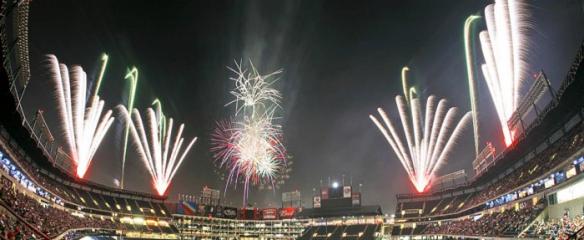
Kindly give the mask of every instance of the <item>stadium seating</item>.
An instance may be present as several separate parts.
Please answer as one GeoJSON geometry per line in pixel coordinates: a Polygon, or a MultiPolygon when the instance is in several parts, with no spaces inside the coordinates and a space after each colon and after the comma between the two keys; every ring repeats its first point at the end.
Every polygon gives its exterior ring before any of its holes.
{"type": "Polygon", "coordinates": [[[540,220],[534,223],[522,236],[523,237],[535,238],[536,237],[544,237],[547,239],[566,239],[577,234],[584,234],[584,216],[577,216],[572,218],[566,215],[560,219],[556,219],[540,220]]]}
{"type": "Polygon", "coordinates": [[[533,204],[528,201],[521,203],[520,209],[510,209],[500,212],[490,212],[475,216],[474,218],[468,217],[450,221],[446,221],[438,223],[433,223],[424,230],[423,234],[430,235],[438,235],[445,234],[449,235],[470,236],[508,237],[514,237],[518,235],[522,229],[526,228],[528,224],[532,222],[543,210],[546,206],[545,200],[541,200],[537,203],[533,204]]]}
{"type": "Polygon", "coordinates": [[[584,123],[580,123],[579,125],[574,127],[561,138],[512,173],[486,187],[486,188],[474,193],[467,193],[453,197],[447,197],[435,200],[416,200],[414,197],[411,202],[398,203],[398,208],[396,208],[396,216],[399,218],[408,218],[437,216],[459,212],[478,206],[483,205],[489,200],[496,198],[506,193],[526,185],[537,180],[568,160],[568,157],[579,151],[584,143],[584,123]],[[419,208],[423,208],[422,215],[415,213],[410,210],[419,208]],[[402,210],[406,213],[402,215],[402,210]]]}
{"type": "Polygon", "coordinates": [[[0,151],[1,181],[0,202],[14,220],[16,218],[19,226],[18,231],[14,231],[15,225],[6,226],[6,234],[21,234],[25,236],[33,236],[29,232],[36,233],[37,238],[53,238],[72,229],[103,229],[136,231],[148,233],[177,233],[176,227],[168,226],[160,226],[156,223],[148,224],[148,219],[137,224],[129,224],[120,222],[120,217],[127,216],[147,217],[151,216],[157,219],[164,218],[169,214],[163,204],[144,200],[115,197],[90,191],[89,188],[75,187],[57,182],[50,178],[44,176],[25,162],[19,161],[14,161],[4,154],[7,150],[0,151]],[[111,218],[114,214],[119,218],[111,218]]]}
{"type": "Polygon", "coordinates": [[[355,224],[353,225],[341,225],[319,226],[310,226],[306,228],[302,234],[298,239],[300,240],[319,239],[326,239],[330,240],[335,239],[375,239],[375,233],[379,231],[380,225],[378,224],[355,224]]]}
{"type": "Polygon", "coordinates": [[[59,209],[50,204],[44,203],[42,200],[35,198],[33,194],[17,187],[18,186],[6,177],[2,178],[1,196],[0,198],[5,206],[27,223],[35,228],[47,236],[53,238],[69,229],[82,228],[94,228],[117,229],[123,229],[118,224],[108,218],[104,218],[80,217],[76,217],[61,209],[59,209]]]}

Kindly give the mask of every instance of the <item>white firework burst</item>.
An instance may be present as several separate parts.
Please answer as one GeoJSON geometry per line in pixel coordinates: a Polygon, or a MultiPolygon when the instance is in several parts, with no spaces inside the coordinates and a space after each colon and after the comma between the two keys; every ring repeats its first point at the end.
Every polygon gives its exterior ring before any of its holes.
{"type": "Polygon", "coordinates": [[[173,139],[173,118],[168,119],[168,125],[164,128],[165,119],[159,109],[157,113],[151,108],[146,109],[146,121],[143,120],[138,110],[134,109],[131,116],[125,107],[121,105],[118,108],[122,114],[123,118],[129,123],[130,131],[134,140],[138,154],[151,176],[153,181],[154,187],[159,195],[164,195],[174,177],[197,138],[193,138],[184,149],[185,140],[182,135],[184,127],[182,123],[173,139]]]}
{"type": "Polygon", "coordinates": [[[228,176],[226,185],[242,183],[244,187],[244,202],[246,202],[250,185],[275,185],[278,178],[286,164],[286,150],[282,142],[282,129],[280,125],[274,123],[276,110],[280,107],[279,102],[281,98],[280,92],[272,87],[282,69],[266,75],[261,75],[250,60],[249,64],[250,69],[244,68],[241,63],[235,63],[235,68],[229,68],[237,76],[229,78],[235,82],[235,88],[230,93],[236,98],[225,106],[235,104],[235,122],[219,122],[217,128],[212,136],[212,151],[219,166],[227,170],[228,176]]]}
{"type": "Polygon", "coordinates": [[[257,108],[270,109],[275,107],[279,107],[281,96],[280,92],[271,86],[279,79],[275,77],[283,72],[281,69],[266,75],[261,75],[257,70],[251,61],[249,61],[250,69],[244,68],[241,63],[235,62],[235,68],[228,67],[228,69],[235,73],[235,77],[229,77],[235,84],[235,89],[230,92],[235,98],[234,100],[226,104],[226,106],[236,103],[236,116],[243,110],[251,110],[251,114],[254,115],[257,108]]]}
{"type": "Polygon", "coordinates": [[[484,77],[486,81],[499,118],[506,145],[509,146],[513,142],[514,134],[507,123],[519,104],[522,85],[525,78],[526,65],[525,61],[526,41],[524,35],[527,25],[525,18],[525,11],[521,2],[516,0],[497,0],[494,4],[488,5],[485,9],[485,15],[487,30],[481,32],[479,36],[482,50],[486,63],[481,66],[484,77]]]}
{"type": "Polygon", "coordinates": [[[401,121],[403,131],[405,138],[405,142],[388,116],[383,109],[379,108],[377,110],[382,120],[382,122],[372,115],[369,116],[386,139],[406,171],[410,179],[417,191],[422,192],[429,186],[436,172],[447,159],[464,127],[470,121],[471,117],[470,112],[467,112],[457,124],[455,118],[456,112],[456,108],[452,107],[447,110],[445,99],[441,99],[436,106],[436,101],[434,96],[430,96],[427,100],[425,112],[424,113],[419,98],[410,96],[409,106],[404,96],[396,96],[396,103],[401,121]]]}
{"type": "Polygon", "coordinates": [[[114,120],[110,109],[102,117],[102,113],[104,106],[104,101],[99,99],[99,95],[88,96],[87,81],[87,76],[83,69],[79,66],[73,66],[71,70],[64,64],[60,64],[55,55],[48,55],[48,62],[51,74],[55,85],[60,122],[65,136],[65,141],[69,151],[70,156],[77,168],[76,173],[79,178],[84,177],[90,165],[96,151],[99,147],[104,137],[114,120]]]}

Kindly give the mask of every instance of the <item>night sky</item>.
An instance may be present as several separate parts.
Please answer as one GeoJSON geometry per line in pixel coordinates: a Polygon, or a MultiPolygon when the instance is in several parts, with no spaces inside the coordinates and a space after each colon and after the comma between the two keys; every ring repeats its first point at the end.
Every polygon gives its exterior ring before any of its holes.
{"type": "MultiPolygon", "coordinates": [[[[111,57],[100,95],[110,109],[125,102],[127,85],[124,77],[126,69],[134,65],[140,70],[136,107],[143,111],[156,97],[161,99],[165,113],[186,125],[185,136],[198,136],[199,140],[177,174],[170,191],[170,199],[175,200],[178,193],[198,194],[204,185],[223,190],[225,184],[214,171],[210,149],[210,134],[216,122],[233,116],[233,107],[224,107],[232,98],[228,91],[234,86],[226,66],[232,66],[234,60],[251,59],[261,72],[268,73],[283,67],[284,72],[277,84],[283,95],[281,115],[287,149],[293,157],[292,173],[289,180],[277,192],[252,189],[249,202],[260,207],[279,206],[282,191],[301,190],[306,207],[311,205],[312,189],[330,178],[340,180],[343,173],[347,182],[352,178],[355,186],[362,182],[364,204],[380,204],[386,213],[394,210],[395,194],[414,191],[404,171],[389,146],[367,116],[381,106],[397,121],[394,96],[401,93],[400,70],[405,64],[411,68],[410,80],[427,96],[431,94],[448,99],[450,104],[466,111],[470,109],[465,67],[462,30],[467,15],[479,13],[490,1],[449,0],[445,1],[234,1],[161,1],[148,5],[149,1],[68,1],[32,1],[30,13],[30,42],[32,77],[24,99],[24,107],[31,117],[37,108],[44,109],[52,132],[62,139],[58,128],[54,96],[44,63],[47,54],[55,54],[62,63],[82,65],[90,77],[98,74],[100,53],[107,52],[111,57]]],[[[544,69],[556,89],[563,79],[584,36],[584,0],[535,0],[528,2],[530,29],[527,35],[529,42],[529,74],[544,69]]],[[[122,124],[116,121],[97,153],[88,174],[91,180],[113,186],[115,178],[120,179],[122,124]]],[[[478,77],[482,141],[492,141],[500,151],[502,139],[494,110],[483,77],[478,77]]],[[[474,156],[472,130],[469,125],[448,162],[440,171],[440,175],[464,168],[472,176],[471,163],[474,156]]],[[[130,150],[126,176],[126,189],[152,192],[149,175],[135,154],[130,150]]],[[[228,188],[226,204],[241,205],[242,191],[228,188]]]]}

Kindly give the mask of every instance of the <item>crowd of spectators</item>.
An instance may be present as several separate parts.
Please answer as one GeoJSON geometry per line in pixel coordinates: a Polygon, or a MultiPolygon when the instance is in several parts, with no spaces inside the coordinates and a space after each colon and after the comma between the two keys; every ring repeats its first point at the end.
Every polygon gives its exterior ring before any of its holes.
{"type": "Polygon", "coordinates": [[[515,237],[533,221],[543,210],[546,206],[544,202],[540,200],[540,202],[534,205],[529,202],[525,202],[521,203],[518,210],[514,209],[508,209],[504,211],[498,211],[481,215],[474,217],[469,217],[462,219],[439,223],[433,223],[427,226],[423,233],[428,235],[437,234],[469,236],[508,237],[515,237]]]}
{"type": "MultiPolygon", "coordinates": [[[[18,190],[12,182],[8,179],[2,178],[1,182],[0,197],[0,201],[2,201],[16,214],[39,231],[50,237],[55,237],[69,229],[84,228],[110,228],[108,229],[120,228],[119,224],[107,219],[103,220],[89,217],[77,217],[66,211],[53,206],[49,203],[44,203],[33,197],[25,194],[18,190]]],[[[13,227],[16,225],[8,225],[8,227],[13,227]]]]}
{"type": "MultiPolygon", "coordinates": [[[[561,162],[565,160],[584,146],[584,123],[582,123],[573,128],[563,137],[558,140],[552,145],[542,152],[538,154],[519,169],[477,193],[456,197],[452,199],[446,199],[442,201],[426,202],[425,206],[426,210],[423,211],[423,215],[438,215],[451,213],[469,208],[484,203],[489,200],[502,195],[532,181],[541,176],[555,167],[561,162]],[[445,209],[446,203],[450,203],[449,209],[445,209]],[[432,207],[437,207],[436,211],[431,211],[432,207]]],[[[399,216],[401,208],[397,208],[397,213],[399,216]]],[[[411,214],[411,217],[419,216],[419,214],[411,214]]]]}
{"type": "Polygon", "coordinates": [[[515,171],[498,182],[491,185],[472,198],[466,206],[473,206],[484,202],[490,199],[494,198],[525,184],[541,176],[555,167],[559,163],[569,157],[577,151],[581,149],[584,143],[584,124],[580,124],[572,129],[568,134],[557,141],[542,152],[538,154],[517,171],[515,171]]]}
{"type": "Polygon", "coordinates": [[[12,217],[6,212],[2,209],[0,212],[0,238],[9,240],[18,239],[41,239],[36,236],[32,230],[22,223],[18,221],[13,217],[12,217]]]}
{"type": "Polygon", "coordinates": [[[567,215],[559,219],[554,219],[542,220],[538,221],[532,225],[525,235],[527,237],[535,236],[540,238],[543,237],[547,239],[567,239],[575,234],[580,230],[579,234],[584,234],[584,217],[582,216],[577,216],[572,218],[567,215]]]}
{"type": "MultiPolygon", "coordinates": [[[[452,199],[448,199],[438,202],[426,202],[425,207],[424,215],[438,215],[452,213],[482,204],[489,200],[497,197],[509,192],[542,176],[582,148],[584,145],[584,123],[580,123],[579,125],[574,127],[565,135],[542,152],[536,155],[522,167],[495,183],[476,193],[468,195],[468,197],[462,196],[452,199]],[[450,203],[449,209],[445,209],[446,203],[450,203]],[[436,211],[431,211],[432,207],[437,207],[436,211]],[[457,201],[463,199],[463,202],[457,201]]],[[[419,214],[413,214],[412,217],[419,216],[419,214]]],[[[401,209],[398,207],[398,216],[401,209]]]]}
{"type": "Polygon", "coordinates": [[[61,188],[52,181],[48,179],[36,168],[24,161],[19,161],[17,165],[24,172],[26,176],[29,176],[37,182],[41,186],[60,197],[70,202],[73,202],[69,195],[64,192],[62,188],[61,188]]]}

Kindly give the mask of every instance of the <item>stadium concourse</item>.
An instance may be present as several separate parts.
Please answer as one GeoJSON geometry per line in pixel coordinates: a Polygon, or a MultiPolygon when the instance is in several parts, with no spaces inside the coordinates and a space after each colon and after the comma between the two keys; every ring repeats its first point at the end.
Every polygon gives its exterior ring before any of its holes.
{"type": "Polygon", "coordinates": [[[464,185],[423,194],[397,194],[397,205],[391,235],[397,238],[425,238],[448,237],[483,238],[563,238],[584,238],[584,94],[584,43],[576,53],[576,58],[554,100],[547,107],[519,140],[497,157],[487,170],[480,174],[464,185]]]}

